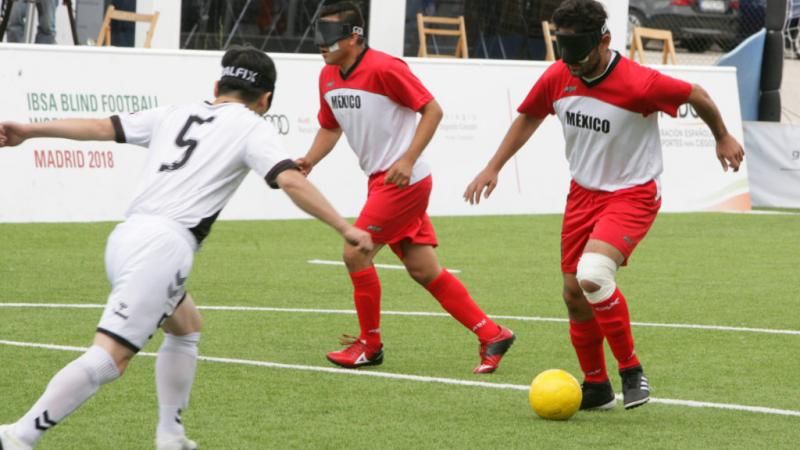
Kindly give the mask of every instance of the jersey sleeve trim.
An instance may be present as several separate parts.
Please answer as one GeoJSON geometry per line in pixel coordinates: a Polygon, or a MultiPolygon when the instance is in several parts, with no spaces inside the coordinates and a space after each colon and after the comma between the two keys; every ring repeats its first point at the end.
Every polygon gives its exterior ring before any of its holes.
{"type": "Polygon", "coordinates": [[[280,187],[277,183],[277,176],[281,173],[287,170],[293,169],[294,170],[299,170],[299,168],[293,160],[289,159],[286,159],[279,162],[269,171],[265,177],[265,180],[269,187],[273,189],[279,189],[280,187]]]}
{"type": "Polygon", "coordinates": [[[432,94],[428,92],[422,96],[416,99],[416,101],[411,107],[412,111],[418,112],[425,107],[425,106],[435,99],[432,94]]]}
{"type": "Polygon", "coordinates": [[[118,143],[127,143],[126,138],[119,115],[114,115],[110,117],[114,131],[115,135],[114,140],[118,143]]]}

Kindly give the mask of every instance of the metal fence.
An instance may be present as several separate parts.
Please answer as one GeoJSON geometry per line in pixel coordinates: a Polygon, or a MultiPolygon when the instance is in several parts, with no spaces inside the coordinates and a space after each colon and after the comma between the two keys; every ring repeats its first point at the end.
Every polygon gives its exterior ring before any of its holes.
{"type": "MultiPolygon", "coordinates": [[[[633,26],[643,26],[670,30],[674,37],[679,57],[679,63],[688,64],[712,64],[721,56],[764,27],[768,0],[678,0],[664,1],[642,0],[629,0],[629,28],[633,26]]],[[[786,40],[787,57],[795,56],[797,47],[791,42],[797,37],[797,14],[800,10],[800,0],[789,0],[787,5],[786,40]]]]}
{"type": "MultiPolygon", "coordinates": [[[[314,53],[319,51],[313,44],[313,22],[319,9],[323,5],[323,0],[182,0],[181,48],[196,49],[224,49],[232,45],[249,45],[269,52],[314,53]]],[[[350,0],[360,6],[367,21],[369,15],[369,0],[350,0]]]]}
{"type": "MultiPolygon", "coordinates": [[[[269,52],[314,53],[312,23],[324,0],[182,0],[181,47],[192,49],[223,49],[233,45],[248,44],[269,52]]],[[[404,55],[416,56],[419,46],[416,15],[465,16],[469,58],[541,60],[546,56],[541,22],[549,19],[563,0],[407,0],[404,55]]],[[[767,0],[629,0],[628,27],[639,26],[671,30],[674,36],[679,64],[713,64],[720,56],[763,27],[767,0]]],[[[786,56],[800,58],[800,0],[788,0],[785,33],[786,56]]],[[[439,36],[428,41],[429,51],[443,53],[452,52],[457,39],[439,36]]],[[[352,0],[362,8],[366,21],[369,17],[370,0],[352,0]]],[[[654,52],[660,50],[660,42],[645,42],[646,48],[654,52]]],[[[10,0],[0,0],[0,14],[7,10],[10,0]]]]}
{"type": "MultiPolygon", "coordinates": [[[[714,64],[721,55],[731,50],[748,37],[764,27],[767,0],[629,0],[627,41],[630,46],[631,30],[634,26],[671,30],[675,42],[678,64],[714,64]]],[[[463,15],[466,21],[470,57],[501,59],[544,59],[545,49],[541,22],[549,19],[563,0],[409,0],[407,4],[405,55],[416,55],[419,44],[416,32],[415,16],[418,11],[428,15],[454,16],[463,15]]],[[[787,56],[800,57],[800,37],[798,33],[798,18],[800,14],[800,0],[789,0],[785,37],[787,56]]],[[[450,52],[456,40],[439,37],[428,42],[428,47],[440,48],[442,53],[450,52]]],[[[661,50],[661,43],[644,41],[646,49],[655,52],[661,50]]]]}

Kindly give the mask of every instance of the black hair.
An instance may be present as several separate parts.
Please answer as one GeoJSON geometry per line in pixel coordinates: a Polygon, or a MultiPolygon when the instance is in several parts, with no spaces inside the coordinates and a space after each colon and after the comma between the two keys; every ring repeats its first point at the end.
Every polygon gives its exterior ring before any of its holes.
{"type": "Polygon", "coordinates": [[[571,28],[577,33],[581,33],[599,31],[607,21],[607,14],[602,4],[594,0],[565,0],[553,13],[552,20],[557,28],[571,28]]]}
{"type": "MultiPolygon", "coordinates": [[[[360,8],[354,3],[350,1],[339,1],[329,3],[322,7],[319,14],[319,18],[330,16],[336,16],[340,22],[353,26],[361,27],[366,34],[363,15],[360,8]]],[[[363,43],[363,36],[359,39],[359,43],[363,43]]]]}
{"type": "Polygon", "coordinates": [[[221,64],[225,71],[219,81],[218,86],[220,95],[233,95],[242,100],[249,103],[257,101],[264,93],[269,92],[273,93],[270,97],[270,104],[273,99],[277,75],[274,63],[266,53],[251,47],[234,46],[227,50],[222,59],[221,64]],[[229,68],[240,68],[256,73],[255,80],[249,80],[242,77],[231,76],[227,74],[229,68]]]}

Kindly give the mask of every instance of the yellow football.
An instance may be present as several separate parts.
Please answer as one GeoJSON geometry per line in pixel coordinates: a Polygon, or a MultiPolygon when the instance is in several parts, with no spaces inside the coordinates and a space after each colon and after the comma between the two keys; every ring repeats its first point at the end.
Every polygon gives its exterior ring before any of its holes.
{"type": "Polygon", "coordinates": [[[539,417],[550,420],[567,420],[579,409],[582,398],[582,391],[579,382],[569,373],[560,369],[549,369],[538,374],[532,382],[529,393],[529,401],[532,408],[539,417]]]}

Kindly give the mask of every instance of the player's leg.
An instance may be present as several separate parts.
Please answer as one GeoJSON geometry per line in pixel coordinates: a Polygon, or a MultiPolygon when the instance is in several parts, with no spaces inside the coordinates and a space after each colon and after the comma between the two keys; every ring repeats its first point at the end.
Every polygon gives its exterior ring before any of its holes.
{"type": "Polygon", "coordinates": [[[53,428],[95,394],[101,386],[114,380],[121,376],[135,353],[130,349],[112,339],[105,334],[97,333],[92,346],[82,355],[65,366],[51,379],[42,395],[25,415],[14,424],[0,428],[0,449],[33,448],[45,432],[53,428]]]}
{"type": "Polygon", "coordinates": [[[475,333],[481,341],[487,341],[501,333],[500,327],[485,314],[472,298],[463,283],[448,271],[440,266],[433,245],[415,244],[410,240],[405,240],[400,243],[402,251],[402,261],[412,279],[427,289],[439,302],[446,311],[468,329],[475,333]]]}
{"type": "Polygon", "coordinates": [[[439,265],[438,258],[432,245],[428,244],[416,244],[410,238],[399,243],[401,251],[397,251],[410,276],[418,283],[425,287],[449,314],[477,336],[480,342],[479,351],[481,362],[472,372],[477,373],[490,373],[495,371],[504,355],[514,342],[515,336],[511,330],[499,326],[485,314],[473,299],[461,281],[439,265]]]}
{"type": "Polygon", "coordinates": [[[575,275],[580,257],[594,226],[601,202],[597,193],[583,188],[572,181],[562,224],[561,243],[561,268],[563,276],[563,297],[568,311],[570,339],[584,375],[582,387],[583,395],[581,410],[601,410],[613,408],[616,402],[606,369],[603,347],[604,336],[580,287],[575,275]]]}
{"type": "MultiPolygon", "coordinates": [[[[112,332],[98,328],[93,344],[87,352],[67,365],[52,378],[45,391],[34,405],[13,427],[12,433],[26,446],[34,446],[46,431],[53,427],[87,400],[104,384],[118,378],[127,366],[129,359],[139,350],[127,340],[112,332]]],[[[125,265],[137,251],[130,246],[123,244],[124,236],[133,230],[121,223],[109,237],[106,249],[106,270],[112,286],[112,293],[109,297],[104,315],[113,314],[126,321],[130,318],[130,312],[127,308],[128,303],[122,302],[116,295],[122,290],[119,282],[121,278],[127,280],[131,276],[121,277],[125,265]]],[[[3,447],[10,447],[5,442],[3,447]]]]}
{"type": "Polygon", "coordinates": [[[630,322],[629,312],[626,299],[615,283],[615,272],[625,257],[615,248],[604,241],[590,240],[579,264],[577,276],[582,290],[591,306],[598,325],[606,339],[618,363],[620,374],[623,379],[623,400],[626,410],[641,405],[649,401],[649,384],[635,351],[630,322]]]}
{"type": "MultiPolygon", "coordinates": [[[[187,236],[182,237],[174,231],[160,224],[133,220],[117,226],[109,238],[106,248],[106,269],[112,290],[99,324],[92,347],[84,354],[55,375],[42,396],[25,416],[13,426],[12,433],[27,446],[32,446],[50,429],[85,402],[103,385],[121,376],[131,359],[148,341],[161,323],[173,312],[184,293],[184,284],[192,265],[193,247],[188,243],[193,237],[184,230],[187,236]]],[[[12,447],[4,442],[3,447],[12,447]]],[[[7,434],[5,429],[0,434],[7,434]]]]}
{"type": "Polygon", "coordinates": [[[613,390],[608,377],[606,366],[603,346],[604,336],[580,287],[574,273],[563,273],[564,282],[563,297],[568,310],[570,339],[577,356],[584,378],[582,386],[583,394],[581,410],[605,410],[613,408],[616,402],[613,390]]]}
{"type": "Polygon", "coordinates": [[[196,448],[196,444],[185,438],[182,426],[178,427],[165,426],[167,416],[174,421],[179,418],[176,410],[170,410],[170,406],[183,406],[188,399],[188,393],[193,379],[201,319],[185,287],[191,271],[196,242],[189,232],[178,225],[165,219],[135,217],[120,225],[109,240],[106,262],[109,278],[113,287],[108,306],[98,326],[99,331],[136,350],[144,346],[160,326],[167,325],[164,341],[158,353],[156,364],[156,385],[158,389],[160,418],[155,447],[159,450],[187,450],[196,448]]]}
{"type": "Polygon", "coordinates": [[[397,186],[384,184],[384,173],[372,175],[369,180],[367,199],[354,225],[369,232],[375,245],[373,251],[368,254],[361,253],[351,246],[345,244],[343,258],[354,288],[354,301],[359,321],[360,333],[358,337],[344,336],[341,343],[347,347],[340,351],[328,353],[327,358],[337,365],[348,368],[381,364],[383,359],[383,347],[380,329],[381,289],[380,281],[373,263],[373,259],[383,246],[404,224],[404,220],[398,220],[398,212],[403,206],[397,202],[402,197],[397,186]]]}
{"type": "Polygon", "coordinates": [[[352,246],[345,244],[343,252],[343,259],[347,268],[354,290],[353,297],[359,323],[360,333],[358,337],[344,336],[341,343],[347,347],[341,350],[328,353],[327,359],[337,365],[348,368],[381,364],[383,356],[380,328],[381,287],[379,278],[373,264],[373,258],[384,245],[378,243],[369,254],[363,254],[352,246]]]}
{"type": "Polygon", "coordinates": [[[628,409],[644,404],[649,400],[649,385],[635,351],[626,299],[616,284],[615,278],[618,267],[626,262],[639,242],[643,239],[655,219],[660,203],[656,182],[651,183],[616,192],[610,198],[600,215],[578,263],[576,277],[587,300],[590,304],[597,322],[609,344],[616,359],[623,381],[624,406],[628,409]]]}
{"type": "Polygon", "coordinates": [[[616,272],[619,266],[624,260],[624,255],[617,249],[605,242],[593,239],[588,242],[579,262],[576,277],[583,293],[592,308],[594,315],[605,335],[621,369],[640,365],[634,351],[627,305],[615,282],[616,272]]]}
{"type": "Polygon", "coordinates": [[[181,413],[186,410],[195,374],[202,320],[201,316],[189,293],[174,312],[163,324],[164,340],[158,351],[156,362],[156,383],[159,405],[159,419],[156,435],[157,450],[186,450],[196,448],[196,444],[186,438],[181,413]]]}
{"type": "Polygon", "coordinates": [[[364,254],[351,245],[345,244],[343,251],[343,258],[354,289],[354,302],[358,317],[360,329],[359,339],[364,340],[369,346],[380,347],[381,343],[380,326],[381,284],[373,263],[374,256],[382,249],[383,244],[376,244],[371,252],[364,254]]]}

